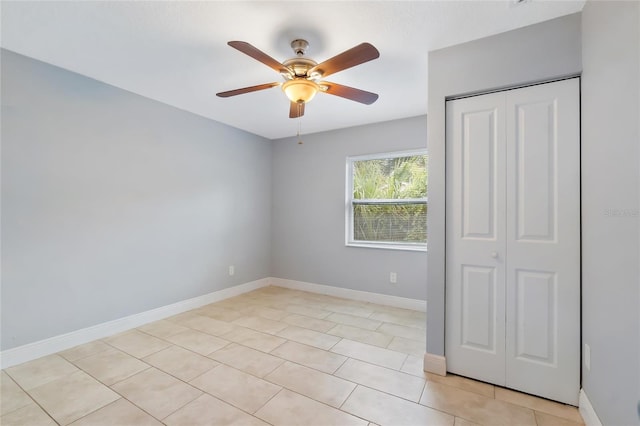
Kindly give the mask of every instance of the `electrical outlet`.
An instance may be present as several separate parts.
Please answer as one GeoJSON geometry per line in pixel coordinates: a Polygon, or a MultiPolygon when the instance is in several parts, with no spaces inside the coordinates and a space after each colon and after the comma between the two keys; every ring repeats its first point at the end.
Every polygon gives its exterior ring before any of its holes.
{"type": "Polygon", "coordinates": [[[233,276],[235,273],[235,269],[234,265],[230,265],[228,269],[228,272],[230,276],[233,276]]]}
{"type": "Polygon", "coordinates": [[[390,272],[390,277],[389,279],[390,283],[395,284],[397,283],[397,274],[394,272],[390,272]]]}
{"type": "Polygon", "coordinates": [[[591,352],[590,347],[588,344],[585,344],[584,347],[584,360],[585,366],[588,371],[590,371],[591,352]]]}

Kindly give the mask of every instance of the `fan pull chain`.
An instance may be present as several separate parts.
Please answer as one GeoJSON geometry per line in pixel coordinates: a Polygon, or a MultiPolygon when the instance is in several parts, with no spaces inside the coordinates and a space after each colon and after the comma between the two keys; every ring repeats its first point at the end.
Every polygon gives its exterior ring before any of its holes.
{"type": "Polygon", "coordinates": [[[297,131],[298,144],[302,146],[303,142],[301,139],[301,122],[302,118],[301,113],[303,103],[298,103],[298,133],[297,131]]]}

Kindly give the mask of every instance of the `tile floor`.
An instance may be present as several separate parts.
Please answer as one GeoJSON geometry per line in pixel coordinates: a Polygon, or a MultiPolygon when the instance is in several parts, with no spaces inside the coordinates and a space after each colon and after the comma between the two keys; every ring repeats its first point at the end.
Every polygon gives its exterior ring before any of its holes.
{"type": "Polygon", "coordinates": [[[1,373],[0,422],[3,426],[74,425],[289,425],[539,425],[575,426],[583,422],[576,408],[453,375],[443,377],[422,372],[422,358],[425,346],[425,313],[274,287],[267,287],[255,291],[7,369],[1,373]]]}

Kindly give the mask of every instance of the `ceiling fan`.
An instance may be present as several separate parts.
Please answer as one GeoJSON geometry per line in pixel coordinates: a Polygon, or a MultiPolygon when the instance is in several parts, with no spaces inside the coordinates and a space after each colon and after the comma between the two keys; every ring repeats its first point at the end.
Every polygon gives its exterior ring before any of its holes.
{"type": "Polygon", "coordinates": [[[304,114],[305,104],[311,100],[318,91],[341,97],[368,105],[378,100],[378,94],[322,80],[325,77],[380,57],[379,52],[374,46],[368,43],[363,43],[345,51],[321,63],[304,56],[309,44],[306,40],[298,39],[291,42],[291,46],[296,56],[281,63],[250,44],[242,41],[229,41],[228,45],[263,63],[282,75],[285,81],[262,84],[218,93],[217,96],[224,98],[280,86],[290,100],[290,107],[289,118],[297,118],[304,114]]]}

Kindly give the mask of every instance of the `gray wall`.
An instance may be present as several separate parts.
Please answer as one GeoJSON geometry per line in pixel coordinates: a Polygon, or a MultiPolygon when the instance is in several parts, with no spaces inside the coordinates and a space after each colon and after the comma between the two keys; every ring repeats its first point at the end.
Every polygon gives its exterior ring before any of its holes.
{"type": "Polygon", "coordinates": [[[421,148],[426,148],[426,116],[302,136],[303,145],[298,145],[295,137],[274,141],[273,150],[272,270],[275,277],[424,300],[426,295],[426,253],[345,246],[345,196],[346,156],[421,148]],[[389,272],[397,272],[398,285],[389,285],[389,272]]]}
{"type": "Polygon", "coordinates": [[[582,211],[583,275],[582,279],[583,309],[583,342],[591,347],[591,371],[583,367],[583,388],[604,425],[625,425],[640,424],[638,413],[640,398],[640,290],[639,248],[640,224],[639,207],[640,177],[638,165],[640,138],[640,3],[636,2],[589,2],[585,6],[582,16],[583,40],[582,119],[582,211]]]}
{"type": "Polygon", "coordinates": [[[445,104],[445,98],[465,94],[515,86],[579,73],[581,69],[581,55],[580,14],[574,14],[527,27],[429,53],[429,64],[428,135],[430,156],[429,169],[429,213],[428,218],[429,242],[427,300],[427,352],[437,355],[444,355],[445,305],[445,104]]]}
{"type": "Polygon", "coordinates": [[[2,49],[2,224],[2,350],[133,314],[270,275],[271,142],[264,139],[2,49]],[[237,275],[229,277],[226,269],[234,263],[237,275]]]}

